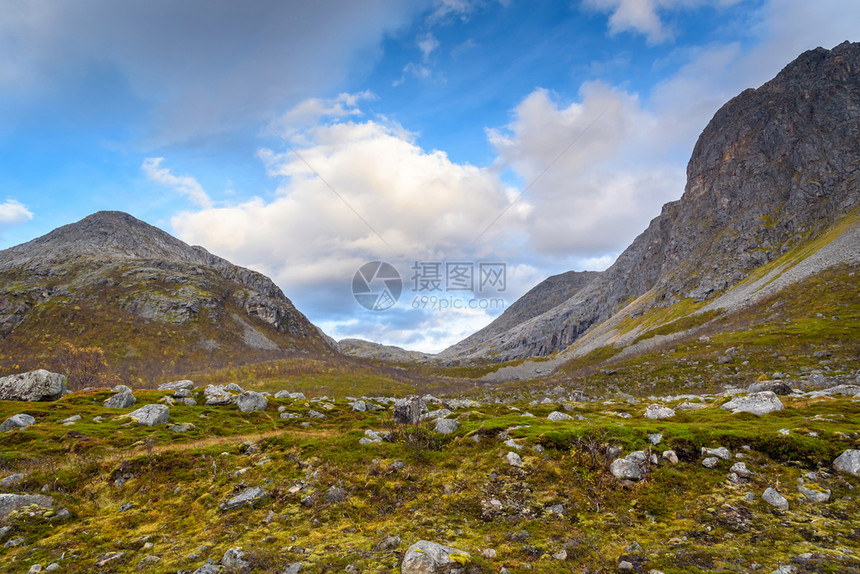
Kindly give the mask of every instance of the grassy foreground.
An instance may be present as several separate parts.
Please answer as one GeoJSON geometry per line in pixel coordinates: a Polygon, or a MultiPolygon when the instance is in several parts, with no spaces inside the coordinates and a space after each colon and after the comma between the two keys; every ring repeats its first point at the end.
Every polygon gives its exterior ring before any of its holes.
{"type": "MultiPolygon", "coordinates": [[[[60,564],[60,572],[193,572],[211,558],[216,564],[229,548],[242,547],[249,572],[280,572],[300,561],[304,572],[398,572],[406,547],[423,538],[470,552],[468,567],[477,572],[615,572],[624,560],[638,572],[769,572],[791,563],[801,572],[860,572],[860,477],[835,472],[831,461],[845,449],[860,447],[860,411],[855,398],[783,398],[785,410],[766,415],[734,414],[718,407],[727,398],[708,398],[705,409],[678,412],[673,419],[652,420],[642,417],[648,401],[569,402],[497,404],[484,400],[450,414],[462,424],[452,435],[437,434],[431,423],[395,430],[390,406],[376,412],[354,412],[346,401],[270,399],[267,411],[243,413],[234,406],[170,406],[170,424],[190,425],[185,432],[175,433],[166,426],[142,427],[101,404],[111,393],[105,390],[74,393],[54,403],[0,403],[0,421],[23,411],[37,419],[33,426],[0,434],[0,478],[24,472],[25,478],[7,492],[50,495],[53,509],[30,507],[0,518],[0,527],[9,527],[0,540],[0,571],[25,573],[34,565],[60,564]],[[610,474],[607,446],[658,454],[672,448],[680,460],[675,464],[660,459],[643,481],[624,484],[610,474]],[[734,457],[709,470],[702,465],[701,447],[727,447],[734,457]],[[220,505],[253,486],[266,492],[256,502],[225,511],[220,505]],[[770,507],[760,496],[767,486],[777,489],[790,501],[787,512],[770,507]],[[828,503],[810,503],[796,488],[800,479],[810,488],[831,490],[828,503]],[[394,441],[359,445],[366,429],[395,432],[394,441]],[[737,484],[727,480],[730,465],[743,460],[753,475],[737,484]],[[546,416],[556,409],[577,418],[553,422],[546,416]],[[511,466],[505,455],[518,451],[523,466],[511,466]],[[647,440],[655,432],[664,436],[656,446],[647,440]],[[67,426],[61,422],[74,414],[83,418],[67,426]],[[310,409],[324,413],[325,419],[309,418],[310,409]],[[278,407],[299,418],[281,419],[278,407]]],[[[171,392],[139,391],[137,406],[156,402],[171,392]]],[[[665,402],[674,407],[685,399],[665,402]]]]}

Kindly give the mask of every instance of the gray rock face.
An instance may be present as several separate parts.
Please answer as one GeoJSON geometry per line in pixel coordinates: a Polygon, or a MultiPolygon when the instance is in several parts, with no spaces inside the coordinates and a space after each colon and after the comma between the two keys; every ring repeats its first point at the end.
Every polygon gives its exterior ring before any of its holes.
{"type": "Polygon", "coordinates": [[[34,417],[26,414],[18,414],[8,418],[2,423],[0,423],[0,432],[11,430],[17,428],[23,429],[35,423],[34,417]]]}
{"type": "Polygon", "coordinates": [[[607,320],[625,302],[654,288],[654,305],[687,297],[707,299],[741,281],[751,270],[777,258],[786,246],[791,247],[803,234],[820,232],[860,204],[855,172],[860,158],[857,115],[860,108],[860,44],[846,42],[830,50],[819,48],[803,53],[771,80],[757,89],[748,89],[721,107],[700,135],[687,168],[687,183],[681,200],[666,204],[662,211],[605,272],[587,282],[566,300],[546,310],[537,308],[517,319],[516,323],[486,329],[443,351],[443,358],[491,357],[500,361],[547,354],[567,348],[592,326],[607,320]],[[773,221],[774,225],[760,225],[763,219],[773,221]]]}
{"type": "Polygon", "coordinates": [[[856,449],[848,449],[842,453],[834,460],[833,465],[836,470],[848,473],[856,476],[860,476],[860,450],[856,449]]]}
{"type": "Polygon", "coordinates": [[[108,408],[121,409],[128,408],[132,406],[136,403],[136,399],[132,393],[132,391],[126,387],[126,389],[111,397],[104,402],[104,407],[108,408]]]}
{"type": "Polygon", "coordinates": [[[416,424],[420,419],[421,413],[425,406],[423,400],[419,397],[414,395],[397,400],[394,405],[394,423],[402,425],[409,425],[416,424]]]}
{"type": "Polygon", "coordinates": [[[652,404],[647,407],[644,414],[645,418],[654,419],[665,419],[674,417],[676,413],[673,409],[665,407],[660,405],[652,404]]]}
{"type": "Polygon", "coordinates": [[[789,506],[787,499],[774,489],[769,486],[762,495],[763,500],[772,506],[781,510],[788,510],[789,506]]]}
{"type": "Polygon", "coordinates": [[[53,508],[53,501],[50,496],[40,495],[6,494],[0,494],[0,518],[3,518],[11,512],[30,505],[37,505],[46,508],[53,508]]]}
{"type": "Polygon", "coordinates": [[[771,412],[783,410],[784,406],[776,395],[769,390],[744,396],[737,396],[721,406],[724,409],[730,409],[735,414],[741,412],[748,412],[757,415],[763,415],[771,412]]]}
{"type": "Polygon", "coordinates": [[[452,569],[460,567],[460,563],[452,560],[452,556],[469,559],[470,555],[465,551],[424,540],[417,542],[408,548],[401,566],[401,574],[448,574],[452,569]]]}
{"type": "Polygon", "coordinates": [[[451,434],[457,431],[460,426],[460,422],[456,420],[441,418],[436,420],[435,427],[435,431],[442,434],[451,434]]]}
{"type": "Polygon", "coordinates": [[[222,511],[229,511],[244,506],[253,506],[258,502],[268,497],[268,495],[262,488],[256,487],[249,487],[238,495],[221,504],[219,507],[222,511]]]}
{"type": "Polygon", "coordinates": [[[180,380],[178,381],[170,382],[161,384],[156,388],[159,390],[192,390],[194,387],[194,382],[190,380],[180,380]]]}
{"type": "Polygon", "coordinates": [[[155,426],[169,423],[169,410],[168,406],[161,404],[149,404],[129,413],[128,416],[138,419],[138,424],[144,426],[155,426]]]}
{"type": "Polygon", "coordinates": [[[264,394],[252,391],[247,391],[236,397],[236,404],[240,411],[244,412],[261,411],[265,411],[268,406],[268,402],[264,394]]]}
{"type": "Polygon", "coordinates": [[[66,376],[57,373],[53,373],[43,369],[12,375],[0,378],[0,400],[33,401],[52,401],[61,398],[66,390],[66,376]]]}

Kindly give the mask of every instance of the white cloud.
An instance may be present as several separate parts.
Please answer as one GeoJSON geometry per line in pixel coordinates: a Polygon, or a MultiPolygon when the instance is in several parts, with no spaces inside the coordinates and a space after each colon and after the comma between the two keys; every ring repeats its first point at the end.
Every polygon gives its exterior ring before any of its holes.
{"type": "Polygon", "coordinates": [[[432,53],[440,47],[440,43],[432,33],[428,32],[419,36],[417,44],[422,54],[423,61],[427,61],[432,53]]]}
{"type": "Polygon", "coordinates": [[[210,198],[196,179],[190,176],[176,176],[172,174],[169,168],[161,167],[161,164],[164,158],[161,157],[145,158],[141,168],[149,180],[172,188],[180,194],[187,197],[191,202],[200,207],[205,208],[212,208],[212,202],[210,198]]]}
{"type": "Polygon", "coordinates": [[[671,10],[699,7],[704,5],[725,6],[737,3],[741,0],[585,0],[583,5],[604,12],[610,12],[609,25],[610,36],[627,31],[634,31],[645,35],[649,44],[659,44],[673,39],[674,35],[661,18],[660,12],[667,12],[671,10]]]}
{"type": "Polygon", "coordinates": [[[33,219],[33,214],[25,206],[16,200],[12,199],[8,199],[0,205],[0,226],[5,226],[18,224],[33,219]]]}

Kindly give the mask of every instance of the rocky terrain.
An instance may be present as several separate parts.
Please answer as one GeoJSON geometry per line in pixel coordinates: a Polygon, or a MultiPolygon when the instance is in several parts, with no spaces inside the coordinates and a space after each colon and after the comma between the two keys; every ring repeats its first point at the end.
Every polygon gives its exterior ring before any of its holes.
{"type": "MultiPolygon", "coordinates": [[[[486,358],[501,361],[548,354],[568,348],[595,326],[612,318],[619,310],[640,298],[638,313],[669,307],[684,301],[709,301],[729,290],[758,269],[807,242],[812,242],[854,213],[860,201],[860,146],[860,44],[846,42],[830,50],[820,48],[804,53],[763,86],[743,92],[720,109],[701,134],[688,165],[686,187],[681,200],[664,205],[662,212],[611,267],[577,291],[572,297],[546,311],[519,316],[515,325],[503,321],[443,351],[443,360],[486,358]]],[[[834,252],[825,267],[857,259],[857,242],[834,252]]]]}
{"type": "MultiPolygon", "coordinates": [[[[841,384],[813,376],[803,381],[766,380],[713,393],[637,396],[617,391],[588,396],[565,385],[547,389],[485,389],[469,396],[318,396],[272,387],[249,390],[234,384],[199,386],[189,380],[172,381],[149,391],[120,387],[71,393],[54,402],[0,401],[0,570],[7,572],[324,572],[399,572],[406,574],[453,572],[766,572],[860,572],[860,432],[860,371],[841,384]]],[[[32,376],[35,388],[50,376],[32,376]]]]}
{"type": "Polygon", "coordinates": [[[134,365],[137,361],[155,358],[163,362],[239,360],[238,354],[259,359],[283,356],[285,352],[308,351],[318,354],[334,351],[334,343],[302,315],[274,283],[262,274],[233,265],[199,247],[193,247],[125,213],[100,212],[21,245],[0,252],[0,354],[8,357],[3,366],[8,373],[11,367],[42,366],[62,340],[104,347],[112,364],[134,365]]]}

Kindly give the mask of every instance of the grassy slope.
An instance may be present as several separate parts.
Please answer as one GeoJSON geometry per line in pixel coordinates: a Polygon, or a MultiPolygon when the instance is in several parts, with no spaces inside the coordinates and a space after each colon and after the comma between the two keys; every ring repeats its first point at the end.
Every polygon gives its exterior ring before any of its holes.
{"type": "MultiPolygon", "coordinates": [[[[60,523],[38,513],[18,513],[6,521],[27,545],[0,549],[0,572],[26,572],[32,564],[60,561],[64,572],[173,572],[198,568],[209,557],[219,560],[226,549],[241,545],[257,572],[278,570],[301,560],[307,572],[342,571],[349,563],[366,572],[397,572],[404,547],[422,538],[468,550],[484,573],[506,566],[514,571],[550,572],[569,571],[613,571],[620,557],[642,560],[643,572],[653,567],[667,573],[747,570],[756,562],[769,571],[804,551],[823,555],[820,572],[848,572],[840,548],[859,550],[856,502],[843,497],[856,495],[860,478],[834,475],[823,482],[834,491],[831,503],[816,505],[802,501],[793,484],[805,471],[827,469],[833,457],[846,448],[858,446],[860,419],[855,403],[847,400],[790,401],[785,411],[759,418],[714,408],[680,414],[669,422],[642,419],[644,405],[584,403],[575,408],[587,421],[548,422],[544,417],[560,405],[520,406],[538,416],[527,420],[505,405],[485,405],[460,414],[462,426],[454,436],[432,438],[437,450],[425,450],[403,442],[358,446],[364,428],[388,429],[391,412],[354,413],[343,403],[306,429],[296,420],[279,420],[277,405],[302,415],[310,408],[302,401],[270,401],[269,411],[242,414],[234,407],[172,407],[171,422],[194,424],[192,430],[178,436],[163,428],[140,428],[101,407],[107,391],[78,393],[55,403],[28,404],[0,402],[0,419],[23,409],[38,419],[34,427],[0,435],[3,457],[1,476],[17,470],[29,473],[21,488],[34,493],[47,484],[58,505],[70,509],[74,518],[60,523]],[[593,446],[610,443],[629,450],[647,448],[647,434],[661,431],[666,439],[655,451],[673,447],[683,460],[677,465],[659,465],[645,482],[625,488],[611,478],[593,446]],[[732,461],[722,461],[715,471],[702,468],[697,453],[702,446],[724,446],[740,452],[743,444],[752,448],[744,460],[755,473],[749,485],[730,486],[724,478],[732,461]],[[222,513],[217,506],[247,486],[263,486],[272,496],[254,507],[222,513]],[[495,435],[517,425],[509,434],[523,447],[524,468],[510,467],[503,457],[509,451],[495,435]],[[758,497],[765,487],[777,485],[792,505],[787,513],[773,511],[758,497]],[[350,495],[345,503],[325,504],[321,496],[335,484],[350,495]],[[374,551],[373,546],[387,535],[400,536],[405,543],[394,551],[374,551]],[[505,509],[487,514],[481,501],[501,500],[505,509]],[[750,520],[746,529],[734,527],[730,516],[739,513],[750,520]],[[564,504],[565,516],[557,518],[544,510],[552,504],[564,504]],[[117,551],[124,555],[98,569],[94,564],[117,551]],[[483,548],[494,548],[499,556],[491,561],[478,556],[483,548]],[[68,428],[59,422],[74,413],[84,418],[68,428]],[[113,480],[123,475],[132,476],[124,486],[116,487],[113,480]],[[624,550],[635,541],[645,549],[640,553],[624,550]],[[608,412],[630,412],[635,418],[622,419],[608,412]],[[311,508],[300,503],[307,495],[317,500],[311,508]],[[390,467],[397,459],[408,465],[402,471],[390,467]],[[551,556],[564,548],[568,556],[562,561],[551,556]],[[159,556],[159,562],[146,566],[145,556],[159,556]],[[97,413],[108,419],[101,423],[90,422],[97,413]],[[122,513],[118,507],[129,502],[136,506],[122,513]],[[788,437],[775,433],[783,427],[793,431],[788,437]],[[249,440],[260,448],[246,455],[249,440]],[[748,491],[758,495],[753,502],[743,499],[748,491]]],[[[153,402],[166,393],[137,391],[141,403],[153,402]]]]}

